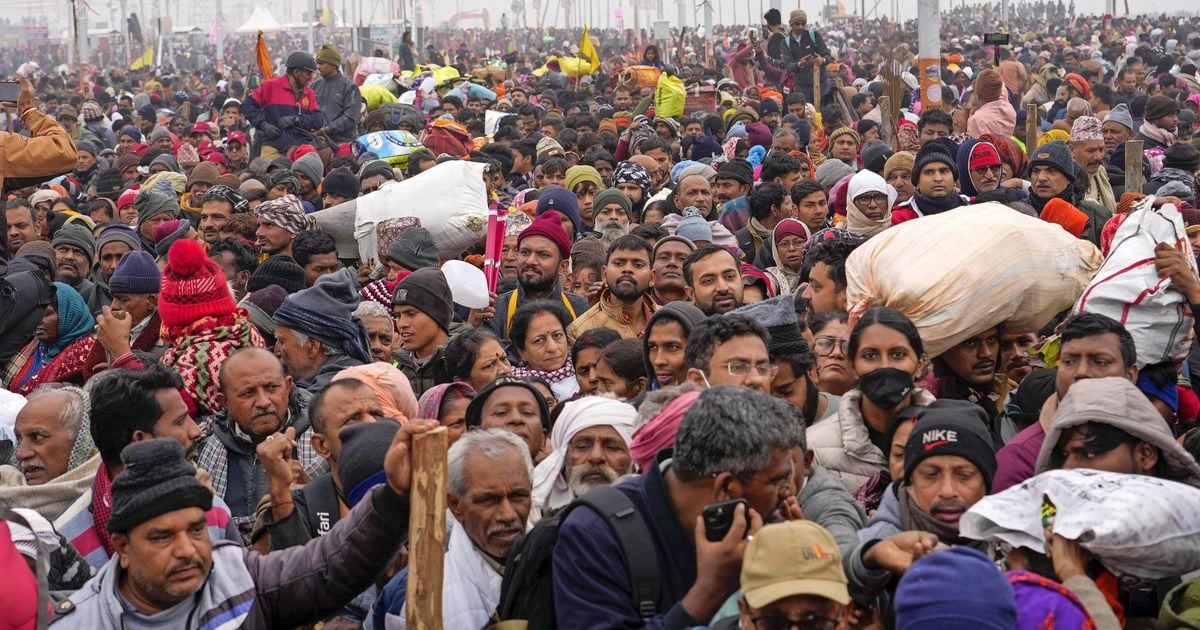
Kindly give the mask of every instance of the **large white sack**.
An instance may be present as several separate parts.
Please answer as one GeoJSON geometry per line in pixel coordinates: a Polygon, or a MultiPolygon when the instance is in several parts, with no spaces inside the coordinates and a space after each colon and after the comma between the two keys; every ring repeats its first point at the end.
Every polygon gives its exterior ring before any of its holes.
{"type": "Polygon", "coordinates": [[[1160,243],[1166,243],[1182,251],[1194,274],[1196,269],[1192,248],[1184,227],[1181,214],[1172,203],[1156,209],[1152,207],[1153,197],[1147,197],[1119,226],[1112,240],[1108,256],[1100,269],[1075,306],[1075,312],[1087,312],[1105,315],[1121,323],[1135,340],[1138,367],[1164,362],[1177,362],[1185,359],[1190,351],[1193,316],[1186,298],[1164,275],[1160,277],[1155,268],[1155,247],[1160,243]]]}
{"type": "Polygon", "coordinates": [[[351,260],[359,258],[359,247],[354,234],[357,199],[352,199],[340,204],[311,214],[317,222],[318,229],[330,235],[334,239],[337,250],[337,256],[341,259],[351,260]]]}
{"type": "Polygon", "coordinates": [[[928,356],[936,356],[982,330],[1006,323],[1012,330],[1033,331],[1048,323],[1056,314],[1070,308],[1101,265],[1102,255],[1092,243],[1073,237],[1061,227],[1020,213],[997,202],[963,207],[900,224],[873,237],[856,249],[846,262],[847,299],[852,311],[860,314],[869,307],[884,306],[899,310],[916,323],[928,356]]]}
{"type": "Polygon", "coordinates": [[[390,218],[411,216],[419,219],[421,225],[429,231],[438,245],[442,259],[455,258],[485,235],[487,226],[487,212],[486,189],[483,181],[484,163],[455,160],[439,164],[410,179],[383,186],[377,191],[357,199],[353,236],[357,239],[361,261],[377,259],[376,224],[390,218]]]}
{"type": "Polygon", "coordinates": [[[1181,575],[1200,569],[1200,489],[1176,482],[1145,476],[1076,469],[1048,471],[994,495],[986,496],[963,514],[958,527],[962,537],[978,540],[995,540],[1045,553],[1045,543],[1041,512],[1044,496],[1056,507],[1052,530],[1065,538],[1078,541],[1114,573],[1152,580],[1181,575]]]}

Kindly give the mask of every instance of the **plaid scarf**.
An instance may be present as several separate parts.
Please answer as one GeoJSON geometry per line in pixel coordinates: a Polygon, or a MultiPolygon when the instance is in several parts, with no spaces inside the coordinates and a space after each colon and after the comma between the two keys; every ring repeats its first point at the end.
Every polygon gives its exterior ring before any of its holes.
{"type": "Polygon", "coordinates": [[[568,357],[563,366],[555,370],[549,371],[538,370],[526,365],[512,368],[512,376],[518,378],[526,378],[531,376],[541,378],[551,385],[567,379],[575,377],[575,372],[573,364],[569,357],[568,357]]]}
{"type": "Polygon", "coordinates": [[[106,465],[102,462],[96,472],[92,488],[91,510],[93,515],[94,527],[107,554],[112,557],[115,553],[107,526],[112,516],[111,483],[106,465]]]}
{"type": "Polygon", "coordinates": [[[219,371],[224,362],[234,351],[249,347],[265,347],[265,342],[261,335],[248,321],[248,314],[240,308],[236,316],[229,325],[217,325],[213,318],[204,318],[195,322],[176,337],[161,359],[162,366],[176,369],[184,383],[183,391],[196,415],[206,415],[220,411],[224,408],[218,403],[219,383],[219,371]]]}
{"type": "Polygon", "coordinates": [[[40,341],[34,338],[11,358],[3,377],[4,383],[10,391],[16,391],[19,387],[24,376],[34,365],[33,358],[40,345],[40,341]]]}

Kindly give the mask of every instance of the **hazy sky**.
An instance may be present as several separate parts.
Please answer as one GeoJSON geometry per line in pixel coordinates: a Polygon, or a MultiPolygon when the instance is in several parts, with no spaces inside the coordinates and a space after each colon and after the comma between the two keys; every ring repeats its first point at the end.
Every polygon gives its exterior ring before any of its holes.
{"type": "MultiPolygon", "coordinates": [[[[223,0],[223,10],[229,23],[236,29],[256,6],[266,6],[280,22],[299,22],[310,0],[263,0],[253,3],[223,0]]],[[[422,1],[433,11],[427,23],[442,23],[458,10],[468,11],[486,8],[491,14],[493,26],[498,26],[501,12],[512,16],[512,0],[390,0],[398,4],[402,1],[410,6],[415,1],[422,1]]],[[[770,6],[770,0],[708,0],[713,2],[715,23],[747,23],[748,19],[758,22],[763,11],[770,6]]],[[[18,18],[30,15],[46,15],[63,28],[70,0],[6,0],[6,18],[18,18]]],[[[177,25],[194,25],[206,28],[212,24],[217,0],[192,0],[188,2],[166,0],[177,25]]],[[[601,26],[617,25],[613,10],[620,5],[623,9],[627,28],[633,25],[632,5],[635,0],[574,0],[578,9],[596,17],[589,21],[601,26]]],[[[380,23],[387,19],[389,0],[316,0],[323,4],[327,2],[348,22],[355,14],[354,6],[360,6],[364,21],[380,23]]],[[[119,0],[87,0],[92,12],[90,18],[92,27],[113,17],[119,0]]],[[[810,22],[820,22],[816,18],[823,0],[782,0],[784,17],[791,9],[804,8],[810,13],[810,22]]],[[[917,0],[878,0],[878,11],[886,15],[894,4],[900,5],[902,18],[910,19],[916,10],[917,0]]],[[[1195,0],[1157,0],[1151,4],[1158,10],[1198,12],[1195,0]]],[[[683,0],[686,6],[687,23],[692,26],[704,23],[701,0],[683,0]]],[[[663,1],[663,17],[674,24],[678,22],[679,10],[677,0],[641,0],[655,7],[663,1]]],[[[559,0],[541,0],[547,5],[546,24],[556,21],[561,25],[565,12],[559,0]]],[[[128,11],[138,11],[143,17],[154,14],[155,0],[126,0],[128,11]]],[[[1106,0],[1076,0],[1076,10],[1082,13],[1101,13],[1104,9],[1106,0]]],[[[525,3],[530,25],[536,24],[535,0],[517,0],[525,3]]],[[[1134,8],[1152,5],[1142,0],[1128,0],[1134,8]]],[[[858,0],[856,5],[845,4],[847,11],[857,12],[863,0],[858,0]]],[[[642,13],[652,21],[657,18],[656,9],[642,13]]],[[[1117,13],[1123,16],[1125,0],[1118,0],[1117,13]]],[[[867,0],[868,9],[875,5],[875,0],[867,0]]],[[[980,4],[977,0],[966,0],[968,5],[980,4]]],[[[468,23],[477,27],[479,21],[468,23]]]]}

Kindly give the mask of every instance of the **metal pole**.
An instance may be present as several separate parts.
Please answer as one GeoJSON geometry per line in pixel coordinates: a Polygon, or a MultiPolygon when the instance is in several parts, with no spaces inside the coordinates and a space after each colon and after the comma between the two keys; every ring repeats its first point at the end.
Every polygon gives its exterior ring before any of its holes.
{"type": "Polygon", "coordinates": [[[943,108],[942,90],[940,72],[940,17],[938,0],[918,0],[918,34],[920,81],[920,91],[923,110],[943,108]]]}
{"type": "Polygon", "coordinates": [[[311,54],[315,54],[315,31],[313,18],[314,14],[315,0],[309,0],[308,5],[308,52],[311,54]]]}
{"type": "MultiPolygon", "coordinates": [[[[216,38],[216,66],[219,71],[223,71],[224,67],[224,20],[222,10],[222,0],[216,0],[215,10],[216,10],[215,34],[216,38]]],[[[125,0],[122,0],[123,5],[125,0]]]]}

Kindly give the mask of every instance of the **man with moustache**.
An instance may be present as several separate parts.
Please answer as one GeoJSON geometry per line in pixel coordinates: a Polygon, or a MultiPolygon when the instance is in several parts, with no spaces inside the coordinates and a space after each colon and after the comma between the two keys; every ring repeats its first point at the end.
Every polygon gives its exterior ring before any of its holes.
{"type": "Polygon", "coordinates": [[[719,213],[724,215],[726,210],[733,210],[735,206],[746,206],[746,198],[752,188],[754,181],[753,170],[749,163],[744,160],[736,158],[721,165],[714,180],[714,198],[719,213]]]}
{"type": "Polygon", "coordinates": [[[1087,190],[1083,198],[1100,205],[1111,212],[1116,210],[1116,200],[1104,166],[1105,140],[1102,124],[1098,119],[1091,116],[1080,116],[1072,125],[1069,144],[1074,160],[1083,167],[1087,174],[1087,190]]]}
{"type": "MultiPolygon", "coordinates": [[[[101,460],[93,485],[54,522],[55,529],[65,537],[94,569],[99,570],[115,552],[107,527],[112,510],[98,509],[112,505],[111,482],[124,468],[120,456],[121,451],[131,443],[158,438],[168,438],[178,443],[190,462],[195,459],[203,432],[192,418],[179,392],[183,385],[179,375],[156,364],[137,369],[109,369],[89,385],[90,425],[97,430],[92,435],[101,460]]],[[[241,536],[234,527],[228,506],[216,497],[206,515],[209,534],[213,540],[229,540],[241,544],[241,536]]]]}
{"type": "Polygon", "coordinates": [[[565,332],[571,344],[582,332],[596,328],[605,327],[617,331],[624,339],[636,339],[640,338],[648,321],[658,306],[647,294],[650,286],[652,249],[641,236],[627,235],[616,240],[608,249],[604,275],[605,286],[601,290],[598,302],[572,322],[565,332]]]}
{"type": "Polygon", "coordinates": [[[501,339],[508,339],[508,324],[519,307],[529,301],[544,299],[562,303],[573,319],[588,310],[589,306],[587,298],[564,292],[560,283],[560,277],[567,269],[570,260],[571,242],[561,223],[561,215],[556,211],[547,211],[520,233],[517,239],[518,286],[514,289],[499,295],[495,303],[496,314],[483,323],[501,339]]]}
{"type": "Polygon", "coordinates": [[[553,427],[550,441],[555,447],[535,469],[532,494],[535,509],[544,517],[552,514],[596,486],[613,484],[622,476],[634,471],[629,448],[637,415],[636,409],[628,403],[604,396],[586,396],[565,404],[553,427]]]}
{"type": "Polygon", "coordinates": [[[966,170],[967,177],[962,179],[962,193],[970,197],[995,190],[1000,186],[1002,175],[1002,162],[997,148],[989,142],[984,141],[966,140],[960,149],[958,162],[960,171],[966,170]]]}
{"type": "Polygon", "coordinates": [[[219,381],[221,411],[204,419],[214,434],[206,440],[199,453],[198,466],[212,475],[214,493],[228,504],[240,531],[248,539],[259,499],[270,491],[270,479],[256,452],[257,445],[289,428],[293,429],[301,468],[310,479],[327,470],[327,464],[312,447],[311,419],[306,411],[311,397],[304,389],[295,386],[278,358],[269,351],[259,348],[248,348],[232,353],[221,367],[219,381]]]}
{"type": "Polygon", "coordinates": [[[688,297],[705,315],[724,314],[742,306],[744,287],[741,266],[730,251],[720,246],[709,245],[693,251],[684,262],[683,273],[688,297]]]}
{"type": "Polygon", "coordinates": [[[104,289],[98,286],[88,278],[96,256],[96,241],[91,231],[85,226],[73,223],[65,225],[57,231],[51,243],[55,253],[56,263],[56,279],[74,288],[83,298],[93,316],[100,313],[102,307],[112,304],[112,296],[104,289]]]}
{"type": "Polygon", "coordinates": [[[939,401],[920,411],[904,450],[904,471],[902,479],[887,490],[896,500],[887,497],[859,537],[862,541],[848,556],[844,564],[853,591],[869,597],[879,594],[911,565],[916,549],[932,550],[937,544],[969,546],[986,552],[991,543],[964,539],[959,536],[959,522],[963,514],[990,491],[996,470],[995,454],[984,424],[984,414],[977,406],[961,401],[939,401]]]}
{"type": "Polygon", "coordinates": [[[247,212],[249,208],[249,202],[237,191],[224,185],[217,185],[207,191],[202,198],[199,225],[199,231],[203,240],[211,246],[221,240],[221,232],[225,230],[234,213],[247,212]]]}
{"type": "Polygon", "coordinates": [[[939,399],[962,400],[977,404],[986,414],[988,427],[994,431],[995,420],[1003,406],[1009,387],[1007,377],[1003,369],[998,369],[1002,327],[992,327],[971,336],[932,360],[933,371],[918,384],[939,399]]]}
{"type": "Polygon", "coordinates": [[[671,235],[661,238],[654,246],[652,252],[651,283],[650,297],[660,306],[675,301],[688,301],[688,297],[683,274],[683,265],[689,255],[696,249],[694,244],[683,236],[671,235]]]}
{"type": "Polygon", "coordinates": [[[1070,148],[1063,141],[1052,141],[1038,147],[1030,156],[1029,177],[1031,184],[1029,199],[1031,206],[1040,214],[1051,199],[1057,198],[1067,201],[1089,217],[1080,237],[1099,246],[1101,229],[1112,215],[1111,211],[1096,203],[1077,195],[1075,184],[1079,171],[1070,148]]]}

